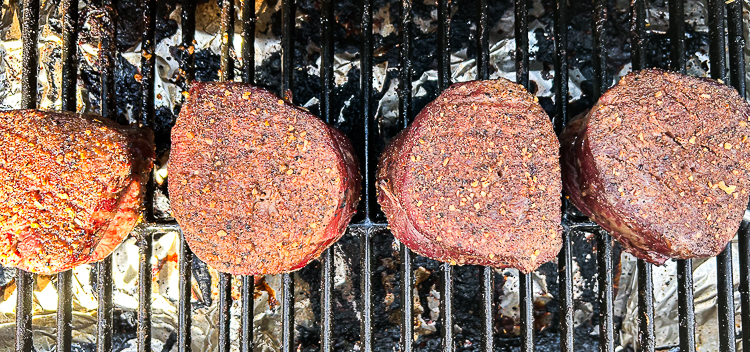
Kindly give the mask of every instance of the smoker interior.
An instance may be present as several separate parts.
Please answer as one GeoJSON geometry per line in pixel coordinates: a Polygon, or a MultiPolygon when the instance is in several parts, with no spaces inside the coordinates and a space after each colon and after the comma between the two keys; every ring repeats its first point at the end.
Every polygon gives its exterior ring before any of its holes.
{"type": "MultiPolygon", "coordinates": [[[[255,83],[297,103],[319,99],[309,110],[349,135],[358,153],[364,185],[360,208],[345,237],[318,260],[295,275],[283,275],[279,301],[282,318],[278,339],[281,350],[426,350],[506,351],[616,349],[618,321],[614,320],[613,301],[617,286],[619,248],[610,237],[564,201],[564,245],[557,262],[540,267],[555,298],[541,306],[533,300],[531,275],[520,275],[520,323],[496,314],[497,295],[504,278],[491,269],[469,266],[452,266],[417,256],[402,246],[396,248],[375,198],[374,175],[377,158],[387,141],[408,124],[418,111],[451,83],[450,48],[467,44],[466,56],[476,59],[477,79],[491,76],[489,37],[498,31],[514,31],[516,80],[535,94],[539,88],[529,77],[529,62],[546,65],[542,71],[554,75],[554,97],[539,98],[559,132],[570,118],[592,106],[597,97],[613,83],[614,71],[630,62],[633,68],[658,67],[686,72],[687,56],[708,44],[711,77],[723,80],[745,95],[742,1],[707,0],[707,33],[696,31],[685,19],[684,1],[658,2],[669,9],[669,32],[646,31],[646,0],[634,0],[624,7],[615,1],[541,1],[548,10],[539,16],[531,1],[443,0],[428,2],[364,0],[352,2],[281,0],[281,10],[272,17],[273,31],[281,37],[280,52],[272,54],[259,68],[241,64],[255,61],[255,3],[245,1],[219,0],[222,32],[229,44],[237,34],[245,44],[238,50],[222,44],[221,55],[193,50],[196,2],[183,0],[181,22],[183,43],[178,54],[183,71],[177,80],[184,86],[191,80],[238,80],[255,83]],[[374,90],[372,66],[385,62],[400,67],[385,78],[398,82],[398,119],[386,123],[376,118],[380,91],[374,90]],[[595,303],[591,326],[574,327],[572,262],[589,254],[592,259],[578,263],[583,276],[591,281],[582,297],[595,303]],[[353,311],[333,287],[335,251],[345,251],[344,258],[353,262],[353,296],[360,309],[353,311]],[[429,315],[429,310],[415,312],[414,290],[424,307],[432,284],[438,289],[440,314],[433,334],[415,332],[415,314],[429,315]],[[309,285],[317,325],[306,327],[294,325],[293,289],[300,279],[309,285]],[[359,84],[334,84],[334,52],[357,52],[363,69],[348,72],[358,77],[359,84]],[[400,35],[384,37],[373,33],[373,11],[387,5],[400,35]],[[568,69],[577,69],[583,74],[582,97],[568,105],[568,69]],[[427,34],[415,30],[415,13],[427,17],[437,10],[437,31],[427,34]],[[529,22],[542,22],[553,35],[535,32],[539,51],[529,52],[529,22]],[[411,83],[425,71],[436,68],[438,77],[421,85],[427,94],[414,93],[411,83]],[[515,14],[512,28],[490,28],[509,8],[515,14]],[[391,277],[393,300],[389,307],[384,307],[384,276],[391,277]],[[315,61],[319,57],[319,76],[297,68],[304,62],[315,61]],[[318,44],[320,50],[311,55],[307,42],[318,44]],[[355,99],[341,100],[353,91],[355,99]]],[[[102,43],[97,72],[78,71],[76,53],[79,22],[78,0],[63,0],[59,5],[62,12],[63,110],[76,110],[75,93],[78,82],[97,95],[100,113],[123,122],[122,100],[130,102],[137,121],[156,130],[158,154],[169,148],[169,131],[176,113],[154,105],[155,43],[170,28],[162,12],[176,2],[101,0],[102,14],[120,17],[117,36],[112,30],[95,33],[102,43]],[[140,71],[113,56],[120,46],[141,41],[143,52],[140,71]]],[[[99,305],[96,344],[76,346],[71,339],[70,272],[58,275],[57,350],[122,350],[120,335],[136,335],[139,351],[151,350],[151,264],[143,259],[139,269],[139,310],[133,330],[113,315],[111,257],[96,266],[94,281],[99,305]]],[[[696,350],[691,262],[678,261],[680,346],[655,346],[651,266],[638,262],[640,329],[638,350],[696,350]]],[[[253,350],[253,277],[219,277],[218,350],[229,351],[233,337],[238,334],[240,351],[253,350]],[[242,326],[230,326],[231,281],[241,281],[242,326]]],[[[23,108],[37,106],[37,59],[36,46],[40,5],[38,0],[25,0],[7,8],[18,11],[22,20],[23,60],[23,108]]],[[[737,338],[750,343],[750,328],[735,329],[731,249],[717,257],[720,350],[734,351],[737,338]]],[[[191,278],[200,264],[182,240],[179,258],[180,278],[179,327],[165,344],[165,350],[191,350],[191,278]]],[[[154,199],[167,190],[152,183],[147,196],[144,223],[135,231],[142,258],[150,258],[154,237],[179,226],[156,207],[154,199]]],[[[16,351],[32,351],[31,307],[32,275],[20,271],[15,274],[18,293],[16,351]]],[[[747,221],[739,231],[742,325],[750,323],[750,251],[747,221]]]]}

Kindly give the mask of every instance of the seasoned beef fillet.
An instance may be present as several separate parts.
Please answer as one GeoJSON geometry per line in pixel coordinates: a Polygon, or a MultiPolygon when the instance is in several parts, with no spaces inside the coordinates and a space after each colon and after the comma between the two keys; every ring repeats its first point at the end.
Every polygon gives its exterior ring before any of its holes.
{"type": "Polygon", "coordinates": [[[669,258],[689,259],[713,256],[721,252],[737,231],[747,205],[750,170],[749,128],[750,106],[731,88],[709,79],[692,77],[655,69],[630,73],[604,94],[590,111],[570,124],[561,136],[563,181],[566,193],[578,208],[608,231],[632,254],[655,264],[662,264],[669,258]]]}
{"type": "Polygon", "coordinates": [[[172,146],[169,169],[170,176],[169,187],[173,212],[191,248],[198,257],[218,270],[235,274],[273,274],[300,269],[342,236],[357,207],[361,180],[353,150],[348,140],[340,133],[311,114],[281,100],[269,92],[246,84],[234,83],[195,83],[172,131],[172,146]]]}
{"type": "Polygon", "coordinates": [[[378,199],[387,217],[394,235],[409,248],[424,256],[455,264],[476,264],[500,268],[513,267],[527,273],[555,257],[561,247],[560,170],[558,155],[559,145],[548,117],[535,98],[521,86],[504,79],[454,84],[420,112],[413,123],[393,140],[381,156],[378,172],[378,199]]]}
{"type": "Polygon", "coordinates": [[[0,218],[0,264],[42,274],[50,274],[66,270],[81,264],[96,262],[106,257],[122,242],[138,221],[143,194],[154,155],[153,134],[148,130],[125,127],[99,117],[56,112],[45,112],[33,110],[0,111],[0,164],[0,218]]]}

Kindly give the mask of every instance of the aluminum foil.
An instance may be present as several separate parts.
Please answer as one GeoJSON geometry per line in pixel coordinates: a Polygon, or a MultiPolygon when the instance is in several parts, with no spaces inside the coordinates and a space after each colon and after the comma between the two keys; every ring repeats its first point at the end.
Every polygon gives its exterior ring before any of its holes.
{"type": "MultiPolygon", "coordinates": [[[[398,127],[398,1],[376,1],[373,18],[376,41],[373,81],[380,143],[386,141],[398,127]]],[[[335,124],[346,132],[352,132],[359,110],[358,6],[344,2],[337,4],[337,46],[335,50],[335,124]]],[[[175,351],[177,320],[177,232],[155,234],[152,267],[153,350],[175,351]]],[[[373,302],[376,345],[385,349],[397,349],[400,309],[397,243],[386,230],[374,234],[373,302]]],[[[335,247],[335,341],[338,349],[359,351],[359,325],[361,306],[358,230],[351,230],[335,247]]],[[[179,109],[185,87],[179,73],[181,27],[179,3],[167,1],[158,21],[167,27],[157,45],[156,106],[165,134],[179,109]]],[[[594,348],[597,340],[596,263],[592,233],[572,232],[576,339],[578,349],[594,348]]],[[[318,112],[317,86],[320,69],[320,41],[316,36],[320,13],[314,1],[297,1],[295,103],[318,112]]],[[[115,315],[115,349],[134,352],[137,297],[138,249],[132,236],[115,251],[113,268],[115,315]]],[[[415,74],[412,87],[416,111],[437,96],[437,73],[434,59],[438,13],[434,0],[418,0],[413,4],[415,74]]],[[[530,77],[534,91],[549,114],[554,115],[551,2],[533,0],[529,1],[530,77]]],[[[39,106],[44,109],[60,109],[60,13],[54,1],[42,1],[39,42],[39,106]]],[[[199,351],[215,351],[218,337],[217,272],[196,260],[193,269],[192,296],[192,348],[199,351]]],[[[437,289],[438,263],[420,257],[415,260],[415,342],[425,350],[439,349],[439,293],[437,289]]],[[[20,66],[21,46],[16,0],[4,4],[0,28],[0,110],[20,107],[20,66]]],[[[590,15],[571,14],[569,90],[572,114],[592,106],[591,79],[590,15]]],[[[257,23],[255,49],[256,83],[273,90],[279,87],[279,1],[256,1],[257,23]]],[[[320,263],[314,262],[295,274],[295,320],[298,349],[316,349],[319,331],[320,263]]],[[[455,284],[455,338],[461,349],[472,350],[479,345],[478,312],[478,268],[457,267],[455,284]]],[[[96,342],[96,293],[93,266],[85,265],[73,270],[73,342],[86,351],[96,342]]],[[[513,3],[490,5],[490,77],[515,79],[513,3]]],[[[533,274],[538,348],[557,350],[557,269],[551,262],[533,274]]],[[[697,331],[700,351],[716,350],[715,259],[694,261],[697,331]]],[[[257,278],[254,317],[256,351],[279,350],[280,312],[278,305],[279,276],[257,278]]],[[[452,81],[467,81],[476,78],[473,12],[470,1],[453,1],[452,81]]],[[[497,270],[495,277],[495,330],[498,343],[515,345],[519,334],[518,277],[517,270],[497,270]]],[[[677,342],[676,283],[673,261],[654,269],[657,345],[669,347],[677,342]]],[[[219,9],[216,1],[207,1],[198,5],[196,27],[197,79],[214,79],[220,45],[219,9]]],[[[624,253],[619,261],[617,304],[620,349],[632,349],[637,335],[635,266],[633,258],[624,253]]],[[[34,296],[34,345],[40,351],[54,349],[56,294],[54,277],[36,276],[34,296]]],[[[98,108],[97,92],[89,77],[98,71],[96,38],[80,36],[78,111],[95,112],[98,108]]],[[[686,5],[692,39],[687,73],[704,76],[709,66],[706,45],[705,8],[701,2],[690,0],[686,5]]],[[[13,348],[15,296],[14,270],[0,270],[0,351],[13,348]]],[[[649,2],[650,59],[655,66],[664,66],[662,46],[668,23],[666,2],[649,2]]],[[[140,41],[119,41],[118,82],[132,83],[140,63],[140,41]]],[[[613,33],[608,49],[613,82],[630,70],[626,30],[613,33]]],[[[118,112],[120,121],[134,121],[139,111],[132,85],[118,86],[118,112]]],[[[627,0],[611,1],[614,28],[627,28],[627,0]]],[[[162,187],[167,180],[168,145],[160,148],[154,177],[162,187]]],[[[81,27],[84,33],[99,25],[96,12],[87,12],[87,1],[81,1],[81,27]]],[[[237,350],[240,304],[236,299],[231,309],[232,349],[237,350]]],[[[121,9],[122,31],[140,33],[127,20],[137,9],[134,1],[121,1],[132,8],[121,9]]],[[[157,215],[169,219],[169,201],[163,189],[157,190],[157,215]]],[[[239,280],[234,280],[233,298],[239,298],[239,280]]],[[[234,36],[234,49],[241,47],[241,35],[234,36]]],[[[590,3],[571,1],[572,10],[590,3]]],[[[244,64],[235,56],[236,68],[244,64]]],[[[739,282],[735,268],[735,284],[739,282]]]]}

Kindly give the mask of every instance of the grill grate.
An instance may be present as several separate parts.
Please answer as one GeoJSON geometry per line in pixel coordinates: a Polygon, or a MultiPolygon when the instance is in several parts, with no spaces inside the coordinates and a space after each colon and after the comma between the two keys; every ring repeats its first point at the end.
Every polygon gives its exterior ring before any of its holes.
{"type": "MultiPolygon", "coordinates": [[[[373,74],[373,0],[362,0],[361,85],[361,120],[358,126],[363,137],[360,157],[363,177],[362,220],[349,228],[360,228],[362,314],[361,319],[361,347],[363,351],[373,351],[372,256],[371,236],[384,232],[386,224],[373,222],[376,205],[374,180],[376,161],[373,74]]],[[[729,82],[744,96],[745,81],[742,6],[741,1],[708,0],[710,44],[711,77],[729,82]],[[726,69],[725,4],[728,34],[729,74],[726,69]]],[[[147,222],[136,231],[140,253],[138,327],[138,351],[149,351],[151,335],[151,268],[149,262],[153,233],[180,230],[175,222],[157,222],[153,213],[154,183],[150,180],[146,200],[147,222]]],[[[581,223],[573,226],[596,233],[599,295],[600,351],[614,351],[613,292],[613,252],[611,236],[591,223],[581,223]]],[[[554,12],[555,52],[554,58],[556,115],[553,121],[556,131],[560,132],[569,118],[567,105],[568,87],[567,29],[568,7],[566,0],[556,0],[554,12]]],[[[39,0],[24,0],[22,7],[23,72],[22,83],[22,108],[36,108],[37,48],[39,12],[39,0]]],[[[75,111],[78,0],[63,0],[62,94],[63,110],[75,111]]],[[[154,127],[155,23],[156,0],[145,0],[142,67],[142,115],[139,122],[154,127]]],[[[410,0],[401,0],[400,37],[399,111],[403,128],[414,118],[412,104],[412,21],[410,0]]],[[[572,268],[570,228],[563,232],[563,247],[558,257],[561,313],[560,318],[560,347],[563,352],[574,352],[572,268]]],[[[717,259],[720,351],[735,351],[731,245],[717,259]]],[[[334,0],[321,0],[321,117],[327,122],[332,122],[334,0]]],[[[96,265],[99,314],[97,318],[97,351],[112,351],[112,262],[110,257],[96,265]]],[[[191,351],[190,287],[192,254],[185,241],[181,238],[179,252],[178,351],[191,351]]],[[[692,268],[690,261],[679,260],[677,267],[681,351],[695,351],[692,268]]],[[[650,264],[638,260],[638,307],[641,315],[639,341],[641,351],[655,350],[653,291],[650,264]]],[[[612,84],[606,69],[605,24],[608,16],[606,0],[594,0],[594,89],[596,98],[612,84]]],[[[16,351],[32,351],[31,313],[32,275],[18,269],[17,282],[16,351]]],[[[321,280],[321,350],[333,351],[333,247],[323,253],[321,280]]],[[[294,0],[282,0],[282,73],[280,95],[292,101],[295,9],[294,0]]],[[[742,222],[739,234],[743,345],[750,348],[750,224],[742,222]]],[[[438,0],[438,89],[443,90],[450,85],[450,0],[438,0]]],[[[71,271],[58,274],[57,346],[59,351],[71,351],[71,271]]],[[[525,0],[515,0],[516,66],[518,83],[529,87],[528,14],[525,0]]],[[[672,69],[684,73],[686,67],[684,8],[683,0],[669,0],[672,69]]],[[[254,82],[254,48],[255,16],[254,1],[240,0],[242,8],[242,81],[254,82]]],[[[101,115],[114,117],[114,37],[102,38],[101,115]]],[[[441,317],[442,351],[453,351],[452,310],[453,269],[449,264],[441,264],[441,317]]],[[[182,0],[182,72],[189,82],[194,74],[195,0],[182,0]]],[[[482,307],[482,351],[493,351],[493,269],[480,267],[482,307]]],[[[294,351],[294,282],[292,274],[282,276],[281,300],[282,314],[281,351],[294,351]]],[[[533,351],[533,299],[531,275],[522,275],[520,280],[522,351],[533,351]]],[[[644,68],[645,0],[633,0],[631,4],[631,28],[633,69],[644,68]]],[[[222,19],[221,80],[231,80],[233,71],[230,47],[234,30],[234,0],[222,0],[222,19]]],[[[479,0],[477,16],[478,79],[489,78],[488,0],[479,0]]],[[[242,306],[241,351],[252,351],[253,276],[242,276],[242,306]]],[[[220,323],[220,351],[229,351],[230,337],[231,275],[221,274],[219,287],[220,323]]],[[[412,351],[414,301],[402,298],[401,321],[401,351],[412,351]]],[[[413,253],[401,244],[401,297],[413,297],[413,253]]],[[[102,5],[115,23],[116,17],[112,0],[103,0],[102,5]]],[[[563,208],[572,206],[564,200],[563,208]]]]}

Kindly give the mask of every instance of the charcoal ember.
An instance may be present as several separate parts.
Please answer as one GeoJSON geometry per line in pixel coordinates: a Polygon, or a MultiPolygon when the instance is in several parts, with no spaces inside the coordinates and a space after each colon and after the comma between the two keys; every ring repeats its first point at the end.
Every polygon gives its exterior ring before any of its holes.
{"type": "Polygon", "coordinates": [[[709,79],[692,77],[655,69],[649,69],[628,74],[614,87],[606,92],[589,112],[570,123],[561,136],[563,179],[566,193],[577,208],[612,234],[626,250],[637,257],[656,264],[663,264],[668,258],[687,259],[710,257],[720,253],[734,236],[743,217],[747,203],[750,174],[747,167],[750,157],[746,139],[749,134],[750,105],[732,88],[709,79]]]}
{"type": "Polygon", "coordinates": [[[559,145],[547,116],[532,96],[521,86],[504,79],[453,84],[421,112],[410,127],[396,137],[382,154],[378,167],[378,200],[387,216],[395,236],[409,248],[425,256],[450,263],[483,265],[501,268],[516,268],[527,274],[555,257],[561,246],[560,206],[559,145]]]}
{"type": "Polygon", "coordinates": [[[219,77],[218,73],[220,70],[220,55],[214,53],[210,50],[204,50],[197,50],[195,54],[195,80],[201,82],[207,82],[218,81],[219,77]]]}
{"type": "Polygon", "coordinates": [[[172,132],[172,147],[169,167],[170,179],[169,188],[173,213],[194,253],[217,270],[234,274],[273,274],[293,271],[303,267],[341,237],[355,211],[361,186],[357,163],[348,139],[307,112],[285,102],[269,92],[247,84],[235,83],[195,83],[172,132]]]}

